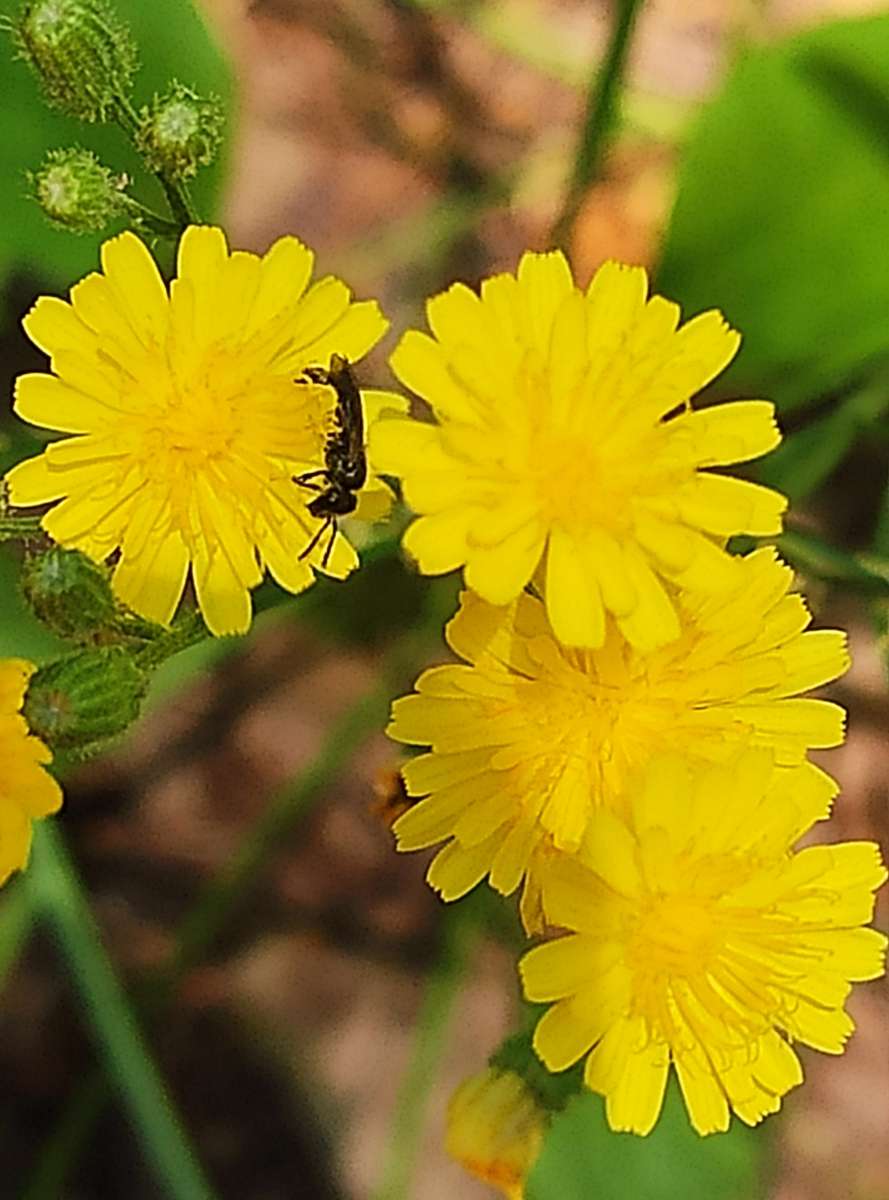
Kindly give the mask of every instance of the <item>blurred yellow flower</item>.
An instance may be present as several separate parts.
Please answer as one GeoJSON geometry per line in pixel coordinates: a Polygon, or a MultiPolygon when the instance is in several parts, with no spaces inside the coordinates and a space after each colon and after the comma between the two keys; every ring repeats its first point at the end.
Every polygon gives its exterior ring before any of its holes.
{"type": "Polygon", "coordinates": [[[531,950],[519,963],[526,995],[530,1001],[556,1002],[537,1024],[534,1046],[547,1068],[558,1072],[586,1056],[585,1083],[606,1097],[607,1120],[613,1129],[648,1134],[659,1116],[669,1069],[675,1068],[692,1125],[700,1135],[727,1129],[731,1110],[749,1125],[778,1110],[784,1094],[803,1080],[793,1041],[833,1054],[840,1054],[855,1025],[843,1009],[852,982],[876,978],[883,972],[886,937],[864,925],[873,916],[873,893],[887,877],[874,842],[849,842],[790,850],[811,821],[772,773],[767,751],[746,751],[735,763],[691,772],[683,761],[670,757],[653,760],[625,818],[603,807],[594,813],[578,860],[567,861],[549,886],[548,911],[554,923],[574,932],[531,950]]]}
{"type": "Polygon", "coordinates": [[[609,611],[625,637],[642,650],[662,645],[679,635],[678,615],[664,581],[704,592],[720,585],[729,570],[724,540],[735,534],[773,535],[780,531],[785,498],[754,483],[705,470],[756,458],[780,441],[770,402],[747,400],[691,411],[690,397],[713,379],[735,355],[740,339],[715,310],[703,313],[679,328],[679,307],[659,296],[648,298],[645,270],[606,262],[584,293],[575,287],[564,255],[525,253],[515,275],[498,275],[483,282],[480,297],[460,283],[428,302],[427,313],[433,336],[410,330],[390,360],[399,380],[429,402],[436,424],[403,419],[378,423],[368,442],[375,469],[401,477],[405,498],[419,517],[408,529],[403,543],[424,573],[437,574],[463,567],[466,585],[492,604],[510,604],[533,578],[542,592],[556,638],[568,645],[599,647],[605,641],[609,611]]]}
{"type": "MultiPolygon", "coordinates": [[[[282,238],[263,256],[229,251],[221,229],[191,226],[179,242],[177,275],[168,292],[146,247],[130,232],[111,239],[102,246],[102,272],[87,276],[71,290],[70,303],[54,297],[42,297],[24,320],[26,332],[51,358],[52,374],[31,373],[17,380],[15,412],[34,425],[74,435],[51,443],[41,455],[17,465],[8,476],[11,503],[26,506],[58,502],[44,517],[43,526],[56,541],[102,560],[119,551],[113,579],[117,596],[138,613],[162,624],[172,619],[190,571],[201,610],[213,634],[243,633],[251,621],[250,591],[268,571],[283,588],[296,593],[310,584],[326,550],[326,537],[305,560],[300,558],[320,523],[305,507],[318,494],[295,484],[294,475],[321,467],[334,398],[331,388],[300,380],[306,366],[327,367],[333,352],[355,361],[378,341],[387,326],[375,302],[353,303],[346,285],[329,276],[310,286],[314,254],[293,237],[282,238]]],[[[338,535],[326,571],[341,578],[356,566],[356,555],[344,538],[338,535]]],[[[365,393],[367,421],[397,399],[365,393]]]]}
{"type": "Polygon", "coordinates": [[[20,712],[28,682],[35,669],[31,663],[17,659],[0,659],[0,760],[3,764],[0,770],[0,884],[6,881],[13,871],[24,868],[29,856],[32,822],[58,810],[62,801],[61,789],[56,781],[44,768],[52,759],[51,753],[42,741],[30,734],[25,719],[20,712]]]}
{"type": "Polygon", "coordinates": [[[448,1106],[446,1142],[447,1152],[471,1174],[497,1189],[509,1200],[523,1200],[525,1180],[540,1153],[549,1118],[532,1091],[519,1075],[511,1071],[492,1067],[464,1081],[453,1095],[448,1106]]]}
{"type": "Polygon", "coordinates": [[[831,779],[806,760],[807,749],[836,746],[843,740],[844,712],[837,704],[798,695],[838,677],[849,665],[844,633],[831,630],[807,631],[810,618],[801,596],[789,593],[793,574],[768,547],[731,561],[727,587],[712,596],[680,594],[676,600],[681,632],[677,640],[646,655],[632,649],[611,623],[599,650],[566,649],[555,637],[541,602],[526,594],[508,608],[495,608],[467,592],[447,632],[448,643],[467,664],[440,666],[421,674],[414,694],[395,701],[388,733],[396,740],[432,748],[402,767],[408,793],[424,798],[394,823],[399,849],[410,851],[447,841],[429,869],[429,882],[448,900],[459,898],[488,874],[492,887],[508,895],[525,879],[522,913],[529,931],[541,927],[541,896],[553,851],[576,853],[596,806],[625,809],[629,776],[658,752],[675,751],[691,761],[726,761],[747,743],[769,747],[781,769],[793,772],[792,789],[806,795],[813,818],[825,815],[836,789],[831,779]]]}

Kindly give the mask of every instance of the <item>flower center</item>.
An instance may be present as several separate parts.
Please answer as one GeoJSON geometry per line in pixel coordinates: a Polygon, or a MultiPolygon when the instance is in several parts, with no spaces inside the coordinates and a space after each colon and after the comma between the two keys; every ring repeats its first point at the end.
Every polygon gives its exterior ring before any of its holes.
{"type": "Polygon", "coordinates": [[[653,897],[639,915],[628,944],[628,961],[638,970],[649,976],[663,975],[689,977],[705,972],[722,940],[722,932],[711,897],[680,893],[653,897]]]}
{"type": "Polygon", "coordinates": [[[308,402],[310,394],[318,390],[269,371],[262,362],[247,364],[218,346],[212,352],[195,357],[168,349],[164,371],[158,371],[156,360],[129,383],[131,411],[127,440],[134,482],[156,492],[174,525],[190,543],[197,527],[197,509],[208,488],[232,510],[239,510],[244,525],[252,527],[269,505],[268,483],[293,474],[293,464],[320,461],[324,438],[324,411],[308,402]]]}
{"type": "Polygon", "coordinates": [[[582,831],[594,804],[615,802],[622,793],[628,774],[658,750],[671,747],[686,708],[682,695],[655,695],[647,672],[632,669],[630,662],[618,651],[610,659],[607,684],[584,651],[558,651],[548,638],[529,644],[529,652],[541,665],[541,674],[533,679],[515,679],[513,699],[495,715],[513,725],[510,750],[504,752],[502,762],[511,754],[522,777],[519,781],[529,809],[533,808],[560,847],[567,850],[582,831]],[[566,776],[573,778],[573,799],[569,800],[563,784],[566,776]],[[557,809],[548,809],[545,802],[556,792],[561,800],[557,809]],[[566,842],[566,829],[575,830],[566,842]]]}

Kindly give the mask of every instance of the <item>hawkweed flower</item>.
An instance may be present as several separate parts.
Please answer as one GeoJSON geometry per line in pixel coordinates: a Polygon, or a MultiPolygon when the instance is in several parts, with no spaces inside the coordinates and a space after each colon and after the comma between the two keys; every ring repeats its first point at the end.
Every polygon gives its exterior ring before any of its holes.
{"type": "Polygon", "coordinates": [[[806,760],[807,749],[837,746],[844,737],[844,710],[833,702],[799,696],[839,676],[849,665],[844,633],[831,630],[807,631],[810,617],[800,595],[789,593],[793,572],[765,547],[744,558],[731,559],[728,587],[712,596],[683,594],[676,598],[681,633],[673,642],[645,655],[632,648],[611,622],[601,649],[565,648],[555,635],[542,602],[526,594],[506,608],[494,607],[468,592],[446,632],[448,643],[465,663],[432,668],[420,676],[414,694],[395,701],[388,733],[396,740],[432,748],[402,767],[408,793],[423,798],[393,825],[400,850],[412,850],[446,842],[429,869],[429,882],[447,900],[457,899],[487,875],[494,889],[508,895],[526,879],[521,913],[529,930],[542,924],[540,891],[553,853],[576,853],[598,805],[622,811],[628,802],[628,779],[653,756],[672,749],[690,761],[725,762],[747,743],[770,748],[782,770],[794,774],[792,787],[809,797],[812,813],[825,817],[836,788],[828,776],[806,760]]]}
{"type": "Polygon", "coordinates": [[[490,1067],[483,1072],[464,1081],[450,1098],[447,1115],[446,1151],[472,1175],[495,1188],[510,1200],[523,1200],[525,1179],[538,1158],[550,1116],[525,1081],[516,1072],[490,1067]]]}
{"type": "Polygon", "coordinates": [[[739,533],[769,536],[780,531],[785,498],[759,485],[706,470],[756,458],[779,443],[771,403],[749,400],[692,411],[689,398],[713,379],[735,355],[740,337],[712,310],[679,326],[679,307],[658,296],[647,298],[646,271],[606,262],[584,293],[575,287],[564,255],[525,253],[515,275],[498,275],[483,282],[480,297],[460,283],[428,302],[427,315],[433,336],[410,330],[390,360],[400,381],[429,402],[436,424],[405,419],[379,424],[369,442],[376,469],[401,477],[406,501],[420,517],[406,531],[404,545],[424,573],[437,574],[463,567],[466,585],[494,605],[510,604],[531,580],[538,582],[555,635],[567,645],[602,646],[611,612],[625,637],[644,650],[676,638],[680,620],[664,581],[709,591],[729,572],[724,539],[739,533]]]}
{"type": "MultiPolygon", "coordinates": [[[[130,232],[107,241],[102,248],[102,272],[89,275],[71,290],[70,301],[42,297],[23,321],[27,334],[51,359],[52,374],[30,373],[17,379],[15,412],[31,424],[73,435],[51,443],[42,454],[16,466],[8,475],[10,502],[21,507],[54,503],[42,521],[49,536],[100,561],[118,554],[112,582],[118,598],[140,615],[163,625],[171,620],[190,574],[206,624],[213,634],[244,633],[251,620],[250,592],[267,570],[283,588],[297,593],[312,582],[317,567],[340,579],[357,565],[355,551],[338,532],[326,565],[326,536],[302,559],[320,523],[306,508],[316,493],[295,483],[296,474],[320,469],[334,402],[333,389],[301,377],[307,366],[327,367],[332,353],[357,361],[387,328],[375,302],[353,303],[346,285],[331,276],[310,285],[314,254],[293,237],[282,238],[263,256],[229,251],[221,229],[191,226],[179,242],[177,275],[168,291],[145,245],[130,232]]],[[[398,399],[364,392],[367,422],[398,399]]],[[[368,495],[379,498],[385,485],[371,478],[368,495]]]]}
{"type": "Polygon", "coordinates": [[[603,807],[592,816],[580,854],[553,878],[548,897],[551,920],[572,933],[530,950],[519,963],[525,994],[532,1001],[555,1002],[536,1026],[534,1046],[545,1065],[556,1073],[585,1057],[584,1080],[588,1087],[606,1097],[607,1122],[616,1130],[647,1134],[659,1117],[669,1070],[674,1067],[693,1127],[700,1135],[727,1129],[731,1111],[751,1126],[779,1108],[784,1094],[802,1081],[802,1068],[791,1043],[801,1043],[830,1054],[840,1054],[855,1025],[843,1008],[852,983],[881,975],[887,938],[864,925],[872,918],[875,891],[887,877],[876,844],[865,842],[813,845],[794,852],[792,845],[809,826],[809,817],[772,771],[767,751],[743,752],[734,763],[692,771],[677,757],[656,758],[649,766],[625,816],[603,807]]]}
{"type": "Polygon", "coordinates": [[[3,765],[0,775],[0,884],[6,881],[13,871],[24,868],[27,863],[31,844],[32,822],[58,810],[62,801],[61,788],[45,768],[53,757],[46,745],[31,733],[21,711],[28,682],[35,669],[31,663],[17,659],[0,659],[0,755],[3,765]]]}

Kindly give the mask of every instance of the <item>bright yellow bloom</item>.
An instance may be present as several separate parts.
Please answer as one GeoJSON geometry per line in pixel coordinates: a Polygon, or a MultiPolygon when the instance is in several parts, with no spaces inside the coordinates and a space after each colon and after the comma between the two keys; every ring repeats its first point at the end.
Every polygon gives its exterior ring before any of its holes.
{"type": "Polygon", "coordinates": [[[35,668],[30,663],[16,659],[2,659],[0,663],[0,786],[0,884],[6,881],[10,874],[26,865],[30,851],[32,822],[58,810],[62,801],[61,789],[56,781],[44,768],[53,757],[42,741],[30,734],[25,720],[20,711],[28,682],[35,668]]]}
{"type": "Polygon", "coordinates": [[[446,1145],[447,1152],[471,1174],[497,1189],[509,1200],[523,1200],[525,1179],[538,1158],[549,1121],[548,1115],[525,1082],[514,1072],[493,1067],[466,1080],[454,1093],[448,1107],[446,1145]]]}
{"type": "MultiPolygon", "coordinates": [[[[15,411],[34,425],[74,435],[50,444],[43,454],[18,465],[8,476],[11,501],[18,506],[60,502],[45,515],[43,526],[56,541],[102,560],[119,551],[113,584],[120,599],[146,618],[165,624],[172,618],[190,573],[207,627],[215,634],[244,632],[251,621],[250,591],[268,570],[281,586],[294,593],[311,584],[328,542],[325,536],[307,559],[300,559],[320,523],[305,507],[318,494],[296,484],[292,476],[323,466],[323,448],[333,406],[333,389],[299,380],[307,365],[327,367],[333,352],[357,361],[387,328],[375,302],[353,303],[346,285],[330,276],[310,285],[314,254],[293,237],[282,238],[263,256],[229,251],[221,229],[191,226],[179,242],[177,277],[167,289],[146,247],[130,232],[109,240],[102,248],[102,272],[89,275],[70,291],[70,304],[53,296],[40,299],[25,319],[26,333],[51,359],[52,374],[28,374],[17,380],[15,411]]],[[[343,537],[337,536],[327,571],[342,578],[357,564],[355,553],[343,537]]],[[[368,422],[398,398],[365,392],[368,422]]]]}
{"type": "Polygon", "coordinates": [[[409,761],[402,769],[409,794],[424,798],[394,824],[400,850],[412,850],[448,841],[429,869],[429,882],[448,900],[457,899],[488,874],[493,888],[508,895],[529,875],[521,909],[529,931],[542,925],[541,896],[553,850],[572,853],[578,849],[593,811],[600,804],[619,809],[627,804],[627,778],[658,752],[675,751],[691,761],[727,761],[745,744],[766,745],[823,817],[836,790],[831,780],[806,760],[807,749],[837,746],[843,739],[843,711],[836,703],[798,696],[835,678],[849,665],[844,633],[830,630],[806,631],[810,618],[801,596],[788,593],[793,574],[767,547],[745,558],[731,558],[728,585],[716,595],[679,595],[680,637],[646,655],[632,649],[611,623],[602,649],[566,649],[554,636],[541,601],[526,595],[509,608],[494,608],[468,592],[446,633],[450,646],[468,663],[428,669],[417,682],[417,694],[395,701],[389,734],[401,742],[431,746],[431,752],[409,761]]]}
{"type": "Polygon", "coordinates": [[[406,501],[420,516],[406,532],[404,546],[424,573],[437,574],[463,567],[466,585],[494,605],[509,604],[535,578],[557,637],[566,644],[596,648],[604,642],[609,611],[627,639],[643,650],[666,643],[679,634],[678,615],[663,581],[705,591],[719,585],[729,569],[723,541],[739,532],[767,536],[779,532],[786,499],[763,486],[701,469],[747,461],[773,448],[779,440],[771,403],[750,400],[691,411],[690,397],[713,379],[735,355],[740,339],[716,311],[705,312],[678,328],[679,307],[658,296],[647,298],[646,271],[606,262],[585,293],[575,287],[564,255],[525,253],[516,276],[501,274],[482,283],[480,298],[461,283],[428,302],[427,315],[434,337],[413,330],[405,335],[391,359],[396,376],[431,405],[437,424],[402,419],[378,424],[369,441],[375,469],[401,477],[406,501]]]}
{"type": "Polygon", "coordinates": [[[749,1125],[778,1110],[783,1095],[803,1080],[800,1063],[789,1043],[798,1042],[839,1055],[855,1025],[843,1009],[852,982],[877,978],[882,972],[886,937],[863,926],[873,916],[873,893],[887,877],[875,843],[854,842],[790,849],[811,821],[772,770],[767,751],[745,751],[733,764],[690,771],[678,758],[653,760],[625,819],[602,807],[593,815],[578,861],[568,861],[551,884],[547,900],[552,921],[574,932],[531,950],[519,963],[526,995],[531,1001],[556,1002],[537,1024],[534,1047],[548,1069],[558,1072],[586,1056],[585,1083],[606,1097],[607,1121],[616,1130],[647,1134],[659,1118],[669,1067],[674,1066],[693,1127],[700,1135],[727,1129],[731,1110],[749,1125]]]}

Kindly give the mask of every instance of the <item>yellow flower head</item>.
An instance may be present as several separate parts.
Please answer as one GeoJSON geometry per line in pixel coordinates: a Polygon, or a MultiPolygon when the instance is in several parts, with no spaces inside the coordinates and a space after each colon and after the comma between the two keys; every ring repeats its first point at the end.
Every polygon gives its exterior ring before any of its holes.
{"type": "Polygon", "coordinates": [[[0,664],[0,809],[0,885],[14,872],[27,864],[31,841],[31,822],[58,810],[63,800],[59,784],[44,768],[53,757],[42,741],[30,734],[25,720],[20,711],[28,682],[35,668],[30,663],[16,659],[1,659],[0,664]]]}
{"type": "Polygon", "coordinates": [[[831,780],[805,759],[807,749],[837,746],[843,739],[843,710],[832,702],[798,696],[839,676],[849,665],[844,633],[830,630],[806,631],[810,618],[800,595],[788,593],[793,574],[768,547],[747,557],[731,559],[728,586],[712,596],[682,594],[676,600],[681,632],[675,641],[645,655],[633,649],[611,623],[600,650],[568,649],[556,639],[541,601],[525,594],[509,608],[496,608],[468,593],[447,631],[448,643],[467,663],[429,669],[418,679],[416,694],[395,701],[389,734],[402,742],[431,746],[431,752],[411,760],[402,768],[409,794],[427,796],[394,824],[400,850],[412,850],[448,840],[430,868],[429,882],[451,901],[489,875],[492,887],[508,895],[530,874],[522,914],[529,930],[541,927],[540,898],[552,850],[575,853],[598,804],[620,809],[628,802],[627,778],[658,752],[674,751],[691,761],[727,761],[746,743],[768,747],[810,799],[813,812],[823,817],[836,790],[831,780]]]}
{"type": "Polygon", "coordinates": [[[447,1152],[472,1175],[496,1188],[509,1200],[523,1200],[525,1179],[538,1158],[549,1121],[548,1115],[524,1080],[514,1072],[493,1067],[464,1081],[452,1096],[448,1107],[446,1145],[447,1152]]]}
{"type": "Polygon", "coordinates": [[[525,253],[516,275],[498,275],[482,283],[480,298],[461,283],[427,303],[432,337],[413,330],[404,336],[391,361],[398,378],[430,403],[436,425],[403,419],[379,424],[369,439],[375,469],[402,477],[406,501],[420,516],[406,532],[404,545],[425,573],[436,574],[463,567],[466,585],[494,605],[512,602],[533,577],[538,581],[555,634],[564,644],[599,647],[606,637],[605,611],[613,614],[626,638],[642,649],[666,643],[679,634],[678,617],[663,580],[706,591],[726,575],[728,559],[722,543],[734,534],[772,535],[780,531],[785,498],[759,485],[702,470],[753,459],[779,442],[771,404],[763,401],[734,402],[692,412],[688,399],[722,370],[735,354],[740,340],[715,310],[703,313],[679,328],[679,307],[658,296],[647,298],[646,271],[606,262],[584,293],[575,287],[564,255],[525,253]]]}
{"type": "Polygon", "coordinates": [[[579,860],[565,863],[549,892],[550,916],[573,933],[531,950],[519,963],[526,995],[531,1001],[556,1002],[537,1024],[534,1047],[548,1069],[558,1072],[586,1056],[585,1083],[605,1096],[608,1122],[614,1130],[648,1134],[659,1116],[670,1065],[674,1066],[693,1127],[700,1135],[727,1129],[731,1110],[749,1125],[778,1110],[783,1095],[803,1080],[801,1066],[789,1043],[796,1041],[839,1055],[855,1025],[843,1008],[852,983],[882,974],[886,937],[863,926],[873,916],[873,893],[887,877],[876,844],[868,842],[815,845],[793,852],[790,847],[810,823],[771,769],[766,752],[752,750],[731,764],[690,772],[680,760],[667,757],[652,762],[625,819],[605,808],[594,813],[579,860]]]}
{"type": "MultiPolygon", "coordinates": [[[[317,493],[294,482],[294,475],[320,468],[333,405],[333,390],[301,378],[307,366],[327,367],[334,352],[356,361],[379,339],[387,326],[375,302],[353,303],[346,285],[329,276],[310,286],[314,255],[294,237],[280,238],[263,257],[229,250],[221,229],[191,226],[180,239],[177,276],[168,291],[145,245],[130,232],[111,239],[102,247],[102,272],[89,275],[71,290],[69,303],[55,297],[42,297],[24,320],[26,332],[51,358],[52,374],[28,374],[17,381],[15,411],[34,425],[74,435],[51,443],[42,455],[20,464],[7,475],[13,505],[35,505],[61,501],[45,515],[43,526],[54,539],[100,560],[120,551],[113,578],[116,594],[137,613],[164,624],[173,616],[190,572],[205,621],[214,634],[244,632],[250,623],[250,591],[268,570],[280,585],[295,593],[311,583],[326,547],[326,537],[302,560],[320,521],[306,510],[317,493]]],[[[329,560],[328,573],[341,578],[355,566],[355,553],[339,535],[329,560]]],[[[381,399],[365,392],[368,421],[379,414],[381,399]]]]}

